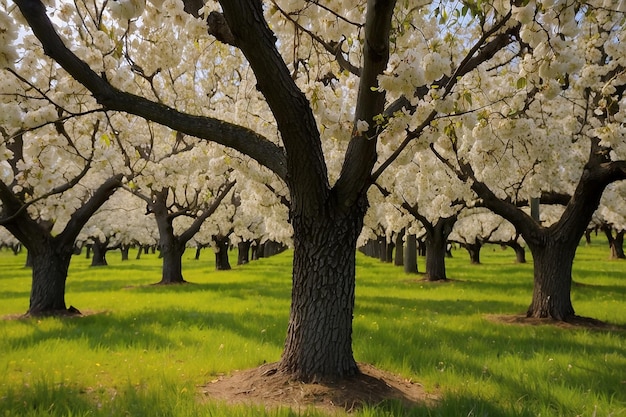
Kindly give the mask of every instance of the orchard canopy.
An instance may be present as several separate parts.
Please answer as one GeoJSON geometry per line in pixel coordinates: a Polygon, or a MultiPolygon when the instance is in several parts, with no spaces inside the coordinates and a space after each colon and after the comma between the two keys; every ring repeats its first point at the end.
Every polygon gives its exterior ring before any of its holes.
{"type": "MultiPolygon", "coordinates": [[[[115,127],[135,125],[135,117],[165,126],[178,135],[221,146],[248,180],[272,185],[271,190],[286,189],[294,251],[292,306],[285,350],[278,368],[304,380],[358,372],[351,349],[355,251],[365,222],[380,221],[392,229],[417,229],[420,217],[434,223],[464,207],[483,206],[509,221],[531,249],[535,262],[535,287],[528,315],[564,320],[575,315],[569,295],[574,250],[609,184],[626,178],[626,98],[626,2],[622,0],[415,1],[195,0],[126,0],[110,1],[0,0],[0,116],[3,225],[10,227],[18,209],[9,195],[23,188],[22,181],[46,181],[46,175],[30,176],[32,149],[26,146],[24,158],[15,152],[15,141],[36,139],[39,131],[88,114],[93,120],[79,133],[87,138],[117,137],[118,148],[108,147],[106,167],[123,182],[140,175],[114,159],[143,133],[115,127]],[[533,201],[564,206],[560,217],[534,220],[524,208],[533,201]],[[373,204],[399,214],[365,215],[373,204]],[[402,210],[408,206],[420,216],[411,216],[402,210]]],[[[64,138],[75,154],[90,155],[80,144],[97,145],[97,140],[75,142],[64,138]]],[[[36,204],[27,203],[26,212],[35,217],[36,204]]]]}

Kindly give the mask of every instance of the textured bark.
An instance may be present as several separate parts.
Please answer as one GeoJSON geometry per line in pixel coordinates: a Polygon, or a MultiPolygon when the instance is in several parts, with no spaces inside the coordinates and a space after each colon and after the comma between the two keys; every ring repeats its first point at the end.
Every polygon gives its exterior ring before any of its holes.
{"type": "Polygon", "coordinates": [[[542,318],[550,317],[556,320],[565,321],[575,315],[570,296],[572,280],[571,275],[573,262],[578,241],[572,241],[567,244],[550,244],[543,246],[531,248],[534,261],[534,283],[532,301],[527,313],[527,317],[542,318]]]}
{"type": "Polygon", "coordinates": [[[343,377],[356,374],[358,370],[352,351],[352,322],[354,306],[356,241],[363,224],[364,210],[353,210],[344,214],[336,210],[331,211],[325,216],[310,219],[301,217],[293,218],[294,232],[294,248],[292,302],[287,338],[279,369],[292,375],[299,380],[310,381],[322,380],[327,377],[343,377]]]}
{"type": "Polygon", "coordinates": [[[32,251],[32,283],[29,308],[26,314],[33,316],[63,314],[68,312],[65,301],[65,289],[68,270],[73,250],[73,246],[60,246],[56,240],[52,239],[44,239],[32,251]]]}
{"type": "Polygon", "coordinates": [[[434,281],[447,280],[445,261],[447,254],[447,239],[457,218],[455,216],[448,218],[439,218],[435,224],[431,224],[422,219],[422,223],[425,227],[426,231],[426,238],[425,242],[426,250],[426,263],[425,272],[427,281],[434,281]]]}
{"type": "Polygon", "coordinates": [[[406,247],[404,251],[404,273],[416,274],[418,273],[417,254],[417,240],[415,234],[409,234],[406,238],[406,247]]]}
{"type": "Polygon", "coordinates": [[[439,281],[447,279],[445,262],[446,252],[446,241],[440,236],[435,236],[432,238],[426,240],[426,253],[425,274],[425,278],[429,281],[439,281]]]}
{"type": "Polygon", "coordinates": [[[182,272],[182,259],[185,249],[184,243],[181,245],[173,235],[168,238],[161,237],[161,247],[162,269],[162,275],[159,284],[176,284],[185,283],[182,272]]]}
{"type": "Polygon", "coordinates": [[[167,205],[167,201],[169,189],[165,188],[159,192],[155,193],[153,201],[149,204],[150,210],[154,213],[159,233],[159,241],[160,257],[162,260],[162,275],[159,284],[177,284],[186,282],[183,277],[182,272],[182,257],[184,253],[186,241],[182,241],[174,234],[173,223],[174,217],[170,215],[167,205]]]}

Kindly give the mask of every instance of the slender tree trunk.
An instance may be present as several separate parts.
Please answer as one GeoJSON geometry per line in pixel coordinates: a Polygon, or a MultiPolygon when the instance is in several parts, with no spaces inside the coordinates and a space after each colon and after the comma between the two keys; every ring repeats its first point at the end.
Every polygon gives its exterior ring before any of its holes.
{"type": "Polygon", "coordinates": [[[68,270],[72,254],[73,247],[59,247],[54,240],[45,239],[45,243],[39,244],[37,248],[33,248],[32,253],[32,284],[30,298],[30,303],[27,315],[34,316],[79,313],[73,308],[71,312],[66,308],[65,297],[65,289],[68,270]]]}
{"type": "Polygon", "coordinates": [[[575,315],[570,296],[572,281],[571,275],[573,262],[578,242],[572,239],[562,240],[553,238],[543,246],[529,245],[533,255],[534,265],[534,284],[532,301],[527,313],[527,317],[542,318],[549,317],[561,321],[566,321],[575,315]]]}
{"type": "Polygon", "coordinates": [[[406,238],[406,247],[404,251],[404,259],[403,264],[405,273],[414,274],[418,274],[417,253],[417,240],[415,234],[409,234],[406,238]]]}
{"type": "Polygon", "coordinates": [[[623,245],[624,241],[624,235],[625,231],[622,230],[617,232],[611,243],[611,259],[625,259],[626,257],[624,253],[623,245]]]}
{"type": "Polygon", "coordinates": [[[395,249],[394,266],[403,266],[404,260],[404,240],[405,230],[403,229],[396,235],[395,244],[395,249]]]}
{"type": "Polygon", "coordinates": [[[384,236],[379,236],[377,242],[378,242],[379,252],[379,258],[381,262],[390,262],[390,260],[388,257],[389,253],[388,250],[388,246],[386,236],[382,235],[384,236]]]}
{"type": "Polygon", "coordinates": [[[394,242],[390,242],[386,244],[386,251],[385,262],[389,263],[393,262],[394,258],[393,253],[394,255],[395,244],[394,242]]]}
{"type": "Polygon", "coordinates": [[[357,374],[358,370],[352,351],[352,324],[355,290],[355,266],[356,242],[362,227],[365,210],[360,211],[357,206],[349,213],[340,213],[332,211],[329,215],[312,219],[306,219],[301,216],[294,216],[292,222],[294,229],[294,246],[292,304],[285,348],[280,362],[279,369],[302,381],[311,381],[322,380],[325,376],[342,377],[357,374]]]}
{"type": "Polygon", "coordinates": [[[200,258],[201,250],[202,249],[200,245],[199,244],[196,248],[194,259],[197,260],[201,259],[200,258]]]}

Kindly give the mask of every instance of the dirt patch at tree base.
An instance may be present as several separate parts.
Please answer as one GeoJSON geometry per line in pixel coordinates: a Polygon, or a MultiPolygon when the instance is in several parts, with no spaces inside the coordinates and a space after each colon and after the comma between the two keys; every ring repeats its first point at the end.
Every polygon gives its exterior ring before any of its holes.
{"type": "Polygon", "coordinates": [[[569,329],[584,328],[592,330],[626,331],[626,326],[617,325],[586,317],[576,316],[567,319],[567,321],[561,321],[550,318],[542,318],[528,317],[525,315],[486,315],[485,317],[492,322],[523,325],[552,325],[557,327],[569,329]]]}
{"type": "Polygon", "coordinates": [[[318,383],[305,383],[293,380],[289,376],[277,371],[277,363],[269,363],[253,369],[235,372],[229,376],[222,376],[201,387],[201,392],[210,400],[222,401],[227,404],[246,404],[269,408],[288,407],[296,411],[313,407],[332,414],[355,411],[365,406],[375,406],[388,401],[398,402],[406,408],[435,404],[438,400],[437,395],[427,392],[422,385],[376,368],[368,364],[359,363],[360,374],[335,381],[326,381],[318,383]]]}

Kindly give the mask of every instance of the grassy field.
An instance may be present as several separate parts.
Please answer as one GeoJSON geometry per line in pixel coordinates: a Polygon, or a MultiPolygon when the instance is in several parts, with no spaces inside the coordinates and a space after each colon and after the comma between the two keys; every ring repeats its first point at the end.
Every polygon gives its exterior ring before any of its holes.
{"type": "MultiPolygon", "coordinates": [[[[201,398],[200,387],[221,375],[279,360],[288,321],[291,251],[227,271],[214,271],[213,254],[206,250],[197,262],[189,251],[184,258],[184,276],[192,285],[160,287],[147,285],[160,280],[160,262],[155,255],[144,255],[141,260],[120,261],[119,253],[108,254],[109,267],[91,268],[84,256],[74,257],[69,273],[66,302],[89,314],[83,318],[0,320],[0,416],[269,416],[324,415],[316,410],[265,410],[257,407],[229,406],[201,398]]],[[[489,246],[482,251],[482,265],[470,265],[466,252],[458,250],[447,264],[451,283],[421,283],[418,276],[406,276],[401,269],[358,254],[356,311],[354,321],[354,350],[356,358],[420,383],[429,391],[440,395],[441,401],[436,406],[404,410],[392,404],[360,410],[357,416],[626,416],[626,332],[570,329],[547,325],[527,326],[498,323],[489,319],[490,315],[523,313],[530,302],[532,287],[532,264],[516,265],[512,251],[489,246]]],[[[574,267],[573,301],[577,314],[626,326],[626,261],[609,261],[607,244],[599,239],[590,246],[580,246],[574,267]]],[[[0,316],[15,315],[27,311],[30,285],[30,270],[23,268],[25,256],[4,251],[0,253],[0,316]]]]}

